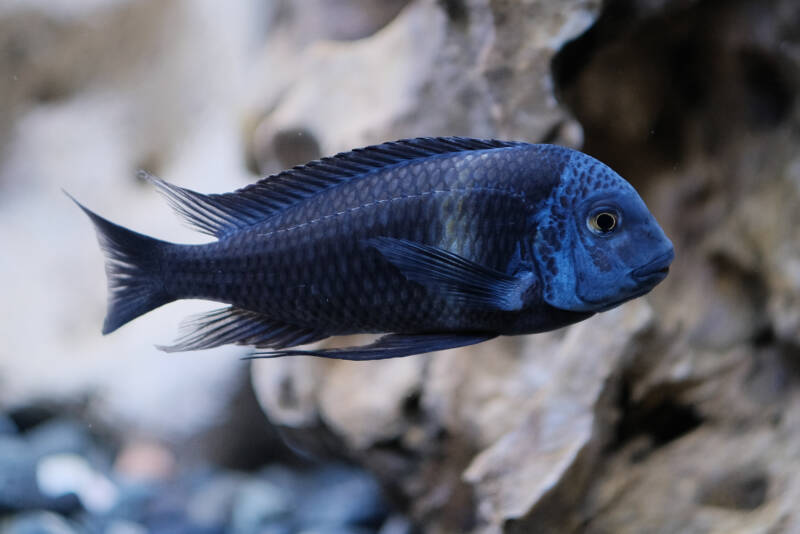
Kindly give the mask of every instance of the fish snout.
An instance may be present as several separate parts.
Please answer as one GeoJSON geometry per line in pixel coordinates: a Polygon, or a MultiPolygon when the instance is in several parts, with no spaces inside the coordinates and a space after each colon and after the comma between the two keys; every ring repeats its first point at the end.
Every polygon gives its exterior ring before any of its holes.
{"type": "Polygon", "coordinates": [[[631,277],[636,281],[640,283],[651,283],[654,285],[665,279],[669,271],[669,267],[675,257],[674,249],[670,248],[667,252],[661,254],[651,261],[646,264],[631,271],[631,277]]]}

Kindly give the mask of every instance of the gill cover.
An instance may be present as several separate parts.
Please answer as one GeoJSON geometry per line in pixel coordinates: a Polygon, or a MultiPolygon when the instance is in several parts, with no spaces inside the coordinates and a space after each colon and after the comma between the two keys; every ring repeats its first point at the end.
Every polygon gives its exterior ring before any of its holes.
{"type": "Polygon", "coordinates": [[[533,243],[533,249],[542,285],[543,298],[549,305],[566,310],[584,310],[584,304],[578,299],[576,294],[577,276],[573,254],[576,245],[574,232],[570,231],[567,215],[571,210],[557,204],[566,193],[563,178],[562,182],[537,215],[536,220],[536,233],[533,243]]]}

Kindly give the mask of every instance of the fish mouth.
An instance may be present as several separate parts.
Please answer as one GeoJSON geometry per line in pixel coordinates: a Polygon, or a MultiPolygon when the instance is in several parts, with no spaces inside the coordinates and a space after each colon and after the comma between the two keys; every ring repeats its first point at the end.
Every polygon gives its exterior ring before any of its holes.
{"type": "Polygon", "coordinates": [[[645,282],[658,283],[666,277],[669,271],[669,267],[674,258],[674,250],[672,249],[667,252],[657,257],[650,262],[642,266],[631,271],[631,277],[638,282],[645,282]]]}

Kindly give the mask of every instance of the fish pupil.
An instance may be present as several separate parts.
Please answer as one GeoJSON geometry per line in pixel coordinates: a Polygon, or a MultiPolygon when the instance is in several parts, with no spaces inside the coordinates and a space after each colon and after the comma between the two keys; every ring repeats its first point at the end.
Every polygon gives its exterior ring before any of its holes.
{"type": "Polygon", "coordinates": [[[618,223],[618,217],[615,212],[605,211],[600,211],[591,216],[588,220],[587,223],[590,229],[597,234],[605,234],[609,233],[615,229],[618,223]]]}
{"type": "Polygon", "coordinates": [[[597,215],[596,219],[596,223],[599,229],[604,232],[608,232],[612,230],[616,224],[616,220],[615,216],[606,212],[604,212],[597,215]]]}

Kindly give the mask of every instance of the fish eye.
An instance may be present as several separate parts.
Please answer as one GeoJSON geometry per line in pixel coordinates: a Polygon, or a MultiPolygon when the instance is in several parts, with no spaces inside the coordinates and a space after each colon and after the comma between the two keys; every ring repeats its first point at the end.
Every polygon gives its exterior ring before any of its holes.
{"type": "Polygon", "coordinates": [[[618,227],[619,219],[619,213],[614,210],[606,208],[599,209],[590,214],[587,220],[587,226],[592,232],[598,235],[606,235],[612,232],[618,227]]]}

